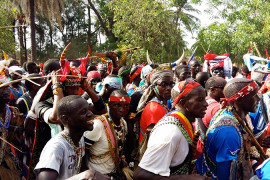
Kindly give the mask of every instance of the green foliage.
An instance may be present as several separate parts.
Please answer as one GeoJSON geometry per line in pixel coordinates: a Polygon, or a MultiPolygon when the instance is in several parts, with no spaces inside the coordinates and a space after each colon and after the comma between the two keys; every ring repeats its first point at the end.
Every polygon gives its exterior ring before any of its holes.
{"type": "Polygon", "coordinates": [[[13,25],[14,18],[17,12],[16,10],[10,9],[10,2],[7,0],[1,0],[0,3],[0,29],[0,53],[2,56],[2,51],[4,51],[10,56],[15,51],[14,32],[12,27],[13,25]]]}
{"type": "MultiPolygon", "coordinates": [[[[269,48],[270,40],[269,42],[270,30],[270,14],[269,10],[270,6],[270,2],[265,0],[258,0],[254,1],[244,0],[231,0],[226,3],[223,1],[214,0],[210,0],[213,7],[209,7],[210,9],[214,7],[220,9],[220,18],[226,21],[223,23],[214,23],[207,27],[200,30],[197,40],[197,43],[193,46],[198,46],[198,51],[197,49],[196,55],[201,57],[206,53],[202,50],[201,43],[206,49],[210,43],[212,52],[216,54],[224,53],[225,49],[232,54],[232,58],[233,62],[243,63],[242,56],[247,53],[250,46],[252,46],[255,41],[263,57],[266,57],[264,53],[267,48],[269,52],[269,48]]],[[[258,55],[254,48],[253,54],[258,55]]]]}
{"type": "MultiPolygon", "coordinates": [[[[155,62],[172,62],[180,57],[182,50],[185,46],[185,44],[182,38],[183,34],[182,32],[173,21],[174,17],[174,13],[173,12],[168,5],[170,2],[166,1],[146,0],[137,0],[135,4],[133,0],[113,0],[109,3],[109,7],[114,11],[114,18],[115,22],[113,30],[114,34],[119,38],[118,47],[123,48],[129,48],[133,47],[142,46],[145,50],[148,49],[151,57],[155,62]]],[[[135,61],[140,62],[141,60],[146,61],[145,52],[139,51],[134,51],[131,58],[136,57],[135,61]]]]}

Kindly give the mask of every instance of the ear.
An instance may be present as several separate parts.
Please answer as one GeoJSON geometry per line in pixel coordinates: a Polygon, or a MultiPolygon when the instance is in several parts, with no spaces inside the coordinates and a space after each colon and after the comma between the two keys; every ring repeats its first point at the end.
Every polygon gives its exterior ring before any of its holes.
{"type": "Polygon", "coordinates": [[[178,105],[179,103],[181,107],[185,107],[186,101],[184,99],[180,99],[178,103],[178,105]]]}
{"type": "Polygon", "coordinates": [[[215,88],[210,88],[209,91],[210,93],[214,93],[215,92],[215,88]]]}
{"type": "Polygon", "coordinates": [[[61,122],[64,124],[68,124],[69,120],[69,117],[66,115],[62,115],[60,118],[61,122]]]}

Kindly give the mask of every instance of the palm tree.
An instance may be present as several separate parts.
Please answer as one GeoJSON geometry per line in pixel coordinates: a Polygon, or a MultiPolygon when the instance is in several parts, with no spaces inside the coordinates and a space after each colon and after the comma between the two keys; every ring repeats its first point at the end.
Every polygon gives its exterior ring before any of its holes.
{"type": "Polygon", "coordinates": [[[191,13],[195,13],[199,14],[200,12],[200,11],[192,7],[192,5],[186,0],[174,0],[174,6],[178,9],[174,12],[175,14],[175,22],[179,27],[181,24],[185,26],[185,28],[193,34],[193,31],[199,27],[200,20],[196,17],[190,14],[191,13]]]}
{"type": "Polygon", "coordinates": [[[37,60],[36,46],[35,29],[35,20],[36,14],[40,16],[48,18],[48,19],[51,24],[55,21],[57,22],[60,27],[60,30],[62,30],[61,17],[61,15],[65,13],[64,4],[64,0],[13,0],[14,3],[25,16],[26,17],[26,21],[29,25],[30,22],[31,30],[31,40],[32,60],[37,60]]]}

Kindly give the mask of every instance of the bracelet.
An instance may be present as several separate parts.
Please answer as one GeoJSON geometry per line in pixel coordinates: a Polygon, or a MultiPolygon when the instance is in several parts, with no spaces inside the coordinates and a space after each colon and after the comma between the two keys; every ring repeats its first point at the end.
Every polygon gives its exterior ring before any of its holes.
{"type": "Polygon", "coordinates": [[[85,89],[81,89],[84,91],[85,91],[90,87],[90,83],[85,89]]]}
{"type": "Polygon", "coordinates": [[[50,87],[54,90],[56,88],[60,88],[64,89],[63,85],[59,84],[55,84],[50,87]]]}
{"type": "Polygon", "coordinates": [[[60,91],[64,90],[63,89],[59,87],[57,87],[53,89],[53,95],[58,95],[60,91]]]}

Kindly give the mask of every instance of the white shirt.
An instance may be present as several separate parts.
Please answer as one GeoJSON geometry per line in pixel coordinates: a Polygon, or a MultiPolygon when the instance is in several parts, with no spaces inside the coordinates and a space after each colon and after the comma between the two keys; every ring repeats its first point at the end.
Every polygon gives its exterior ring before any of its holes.
{"type": "MultiPolygon", "coordinates": [[[[55,137],[48,141],[41,153],[39,161],[34,170],[34,171],[37,175],[39,173],[41,169],[45,168],[55,170],[58,174],[58,178],[56,178],[60,180],[65,179],[71,177],[76,174],[76,167],[75,160],[77,156],[74,151],[72,146],[68,143],[64,137],[62,136],[63,132],[59,133],[55,137]]],[[[83,137],[82,137],[79,143],[82,150],[81,155],[81,160],[85,153],[84,141],[83,137]]]]}
{"type": "MultiPolygon", "coordinates": [[[[184,162],[185,159],[188,154],[189,150],[189,145],[178,126],[171,124],[166,124],[157,127],[151,134],[147,146],[147,148],[139,164],[140,167],[150,172],[163,176],[170,176],[170,167],[174,167],[184,162]]],[[[175,118],[173,117],[164,117],[167,118],[175,118]]]]}
{"type": "Polygon", "coordinates": [[[111,156],[109,155],[105,156],[104,158],[98,159],[94,159],[90,157],[89,158],[89,154],[97,155],[101,155],[102,154],[110,151],[109,149],[107,137],[103,123],[100,120],[96,119],[94,121],[94,127],[92,131],[86,131],[84,134],[85,137],[95,142],[92,146],[90,150],[86,150],[90,153],[87,153],[87,164],[88,168],[98,171],[103,174],[107,174],[112,172],[115,168],[115,165],[111,156]]]}
{"type": "Polygon", "coordinates": [[[48,108],[50,109],[46,110],[43,116],[44,121],[48,124],[51,129],[51,137],[55,137],[58,133],[62,131],[62,129],[60,125],[58,124],[53,124],[49,122],[49,118],[50,116],[53,112],[53,108],[48,108]]]}

